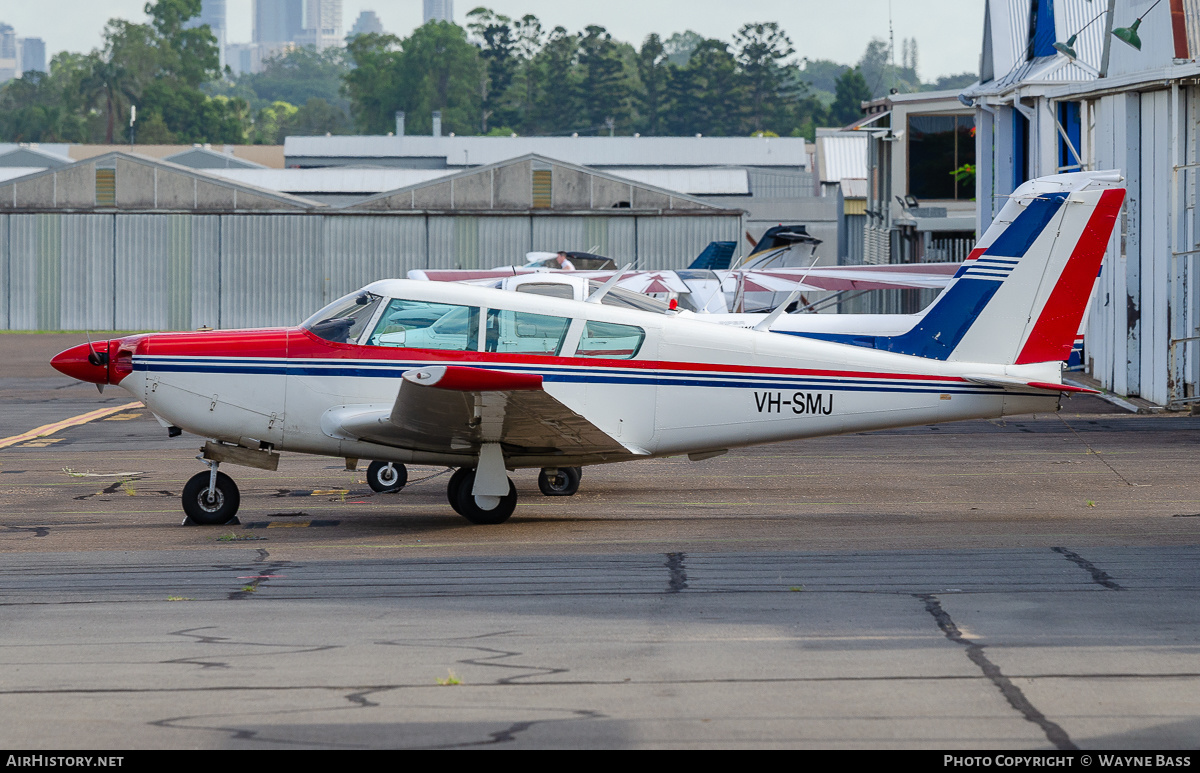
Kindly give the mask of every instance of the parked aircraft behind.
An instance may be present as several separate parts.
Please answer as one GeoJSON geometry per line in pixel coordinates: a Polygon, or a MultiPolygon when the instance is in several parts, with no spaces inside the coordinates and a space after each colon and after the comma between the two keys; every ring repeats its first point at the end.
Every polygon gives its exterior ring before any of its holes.
{"type": "Polygon", "coordinates": [[[52,359],[57,370],[85,381],[122,386],[145,404],[173,434],[182,430],[207,438],[201,457],[210,465],[184,486],[183,509],[196,523],[227,523],[238,511],[239,489],[217,466],[223,462],[275,470],[281,450],[345,458],[350,469],[369,458],[368,478],[375,489],[403,486],[407,462],[457,467],[446,488],[450,506],[473,523],[500,523],[513,513],[518,497],[506,470],[540,468],[543,493],[572,493],[582,466],[678,455],[705,460],[737,447],[851,432],[1056,409],[1062,392],[1088,391],[1061,383],[1061,364],[1073,342],[1124,196],[1117,173],[1084,172],[1031,180],[1017,189],[946,291],[909,331],[851,341],[833,334],[827,340],[770,334],[770,319],[755,330],[717,326],[683,315],[446,283],[382,280],[338,300],[296,328],[137,335],[69,349],[52,359]]]}

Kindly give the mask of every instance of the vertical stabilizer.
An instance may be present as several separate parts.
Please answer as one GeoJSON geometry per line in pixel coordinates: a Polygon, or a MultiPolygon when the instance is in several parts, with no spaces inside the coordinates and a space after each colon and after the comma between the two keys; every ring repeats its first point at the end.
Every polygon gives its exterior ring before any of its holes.
{"type": "Polygon", "coordinates": [[[912,329],[901,335],[875,338],[875,348],[934,359],[1007,364],[1065,361],[1069,356],[1125,194],[1117,172],[1082,172],[1040,178],[1027,182],[1014,192],[947,288],[912,329]]]}

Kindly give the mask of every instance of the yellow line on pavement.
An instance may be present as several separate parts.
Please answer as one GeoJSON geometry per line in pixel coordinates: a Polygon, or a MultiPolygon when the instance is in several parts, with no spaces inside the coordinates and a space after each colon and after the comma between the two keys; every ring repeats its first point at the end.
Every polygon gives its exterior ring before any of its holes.
{"type": "Polygon", "coordinates": [[[76,416],[72,418],[44,425],[22,434],[0,439],[0,449],[41,437],[50,435],[67,428],[81,425],[97,419],[127,410],[144,407],[140,401],[117,406],[107,407],[76,416]]]}

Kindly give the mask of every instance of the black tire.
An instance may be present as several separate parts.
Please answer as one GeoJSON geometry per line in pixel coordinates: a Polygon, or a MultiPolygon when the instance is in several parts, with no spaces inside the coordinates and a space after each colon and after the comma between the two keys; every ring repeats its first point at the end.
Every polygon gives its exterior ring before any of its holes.
{"type": "Polygon", "coordinates": [[[201,525],[220,525],[230,522],[235,516],[240,504],[240,493],[234,481],[223,473],[217,472],[214,498],[209,500],[208,493],[210,477],[210,472],[206,471],[197,474],[188,481],[183,490],[182,497],[182,506],[188,517],[195,523],[201,525]]]}
{"type": "Polygon", "coordinates": [[[546,496],[572,496],[577,493],[581,481],[582,468],[574,467],[559,467],[553,476],[548,474],[546,469],[541,470],[538,477],[538,485],[542,494],[546,496]]]}
{"type": "Polygon", "coordinates": [[[367,482],[372,490],[380,493],[400,491],[407,483],[407,471],[405,465],[379,461],[374,461],[369,466],[367,472],[367,482]]]}
{"type": "Polygon", "coordinates": [[[447,500],[456,513],[460,515],[465,515],[459,507],[458,501],[459,491],[462,485],[462,481],[468,474],[474,472],[469,468],[458,468],[452,475],[447,484],[447,500]]]}
{"type": "Polygon", "coordinates": [[[517,495],[514,483],[509,479],[509,491],[507,495],[499,498],[497,505],[488,511],[480,506],[471,492],[475,481],[475,469],[466,471],[457,489],[455,508],[457,512],[473,524],[482,525],[493,525],[503,523],[513,514],[517,501],[517,495]]]}

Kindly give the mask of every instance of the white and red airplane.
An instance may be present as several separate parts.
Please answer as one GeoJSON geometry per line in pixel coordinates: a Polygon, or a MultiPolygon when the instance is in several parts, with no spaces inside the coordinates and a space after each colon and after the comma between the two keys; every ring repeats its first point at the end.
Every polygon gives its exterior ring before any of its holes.
{"type": "Polygon", "coordinates": [[[1088,391],[1061,382],[1062,363],[1073,343],[1125,194],[1118,173],[1082,172],[1032,180],[1017,189],[948,288],[910,330],[892,335],[810,338],[708,324],[683,315],[446,283],[384,279],[333,303],[296,328],[136,335],[67,349],[51,361],[58,370],[81,380],[122,386],[143,402],[174,435],[183,430],[209,439],[200,458],[210,466],[183,487],[183,509],[196,523],[226,524],[238,511],[239,489],[217,466],[225,462],[275,470],[281,450],[346,458],[349,469],[369,458],[368,480],[376,490],[402,487],[408,463],[457,466],[447,489],[451,507],[474,523],[501,523],[514,512],[517,496],[507,470],[539,468],[543,494],[574,494],[581,466],[687,454],[693,461],[717,456],[732,448],[840,433],[1054,410],[1063,392],[1088,391]]]}

